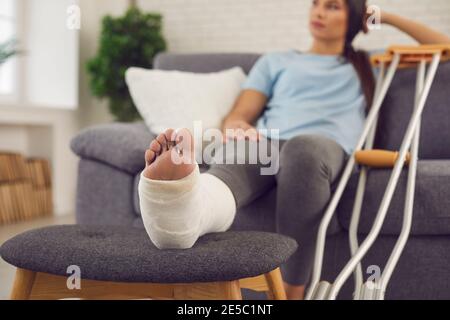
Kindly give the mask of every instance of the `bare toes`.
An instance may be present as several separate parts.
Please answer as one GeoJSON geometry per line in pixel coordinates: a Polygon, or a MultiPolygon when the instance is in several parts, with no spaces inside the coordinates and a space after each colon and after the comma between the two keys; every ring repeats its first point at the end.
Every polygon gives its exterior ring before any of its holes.
{"type": "Polygon", "coordinates": [[[156,153],[153,151],[149,149],[147,149],[145,153],[145,159],[146,165],[150,165],[155,159],[156,157],[156,153]]]}
{"type": "MultiPolygon", "coordinates": [[[[175,141],[176,137],[176,131],[174,129],[170,128],[164,132],[167,141],[170,142],[175,141]]],[[[171,145],[173,144],[169,143],[169,147],[173,146],[171,145]]]]}
{"type": "Polygon", "coordinates": [[[161,145],[162,151],[168,150],[168,141],[164,133],[160,133],[155,140],[161,145]]]}
{"type": "Polygon", "coordinates": [[[162,147],[160,143],[159,143],[156,139],[152,141],[150,145],[150,150],[154,152],[155,154],[160,155],[161,151],[162,151],[162,147]]]}
{"type": "Polygon", "coordinates": [[[185,128],[181,128],[177,133],[176,137],[177,147],[184,153],[193,153],[194,149],[193,138],[189,130],[185,128]]]}
{"type": "Polygon", "coordinates": [[[194,149],[193,138],[189,130],[185,128],[177,130],[175,139],[176,143],[175,149],[179,159],[177,159],[185,163],[191,163],[195,160],[193,159],[194,155],[194,149]]]}

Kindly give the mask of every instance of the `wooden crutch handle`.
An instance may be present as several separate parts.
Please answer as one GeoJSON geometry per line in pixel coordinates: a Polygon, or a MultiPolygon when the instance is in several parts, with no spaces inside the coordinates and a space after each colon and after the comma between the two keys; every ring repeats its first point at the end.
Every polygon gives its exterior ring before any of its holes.
{"type": "MultiPolygon", "coordinates": [[[[394,166],[397,159],[398,159],[399,153],[398,151],[392,151],[386,150],[375,149],[371,150],[362,150],[355,152],[355,159],[358,164],[376,168],[389,168],[394,166]]],[[[408,151],[406,158],[405,164],[409,164],[410,158],[410,154],[408,151]]]]}
{"type": "MultiPolygon", "coordinates": [[[[383,63],[387,66],[392,62],[393,56],[389,54],[385,53],[380,54],[374,55],[370,57],[370,61],[373,66],[378,67],[383,63]]],[[[398,69],[411,68],[416,66],[417,64],[416,63],[399,61],[398,69]]]]}

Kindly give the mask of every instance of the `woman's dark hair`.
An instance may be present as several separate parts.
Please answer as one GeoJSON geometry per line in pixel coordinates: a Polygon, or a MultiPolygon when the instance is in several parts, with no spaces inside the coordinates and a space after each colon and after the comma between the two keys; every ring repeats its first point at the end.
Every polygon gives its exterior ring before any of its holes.
{"type": "Polygon", "coordinates": [[[373,100],[375,85],[375,80],[368,54],[362,50],[355,50],[352,44],[354,38],[363,28],[364,22],[365,24],[364,18],[366,14],[366,0],[346,0],[348,9],[348,28],[346,36],[344,50],[342,56],[352,63],[357,72],[366,101],[366,113],[368,113],[373,100]]]}

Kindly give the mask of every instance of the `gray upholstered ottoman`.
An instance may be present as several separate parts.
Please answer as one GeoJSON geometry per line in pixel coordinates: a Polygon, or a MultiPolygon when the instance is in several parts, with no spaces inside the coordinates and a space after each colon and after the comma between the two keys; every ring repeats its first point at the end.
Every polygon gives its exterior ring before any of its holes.
{"type": "Polygon", "coordinates": [[[246,288],[258,291],[265,291],[270,299],[285,299],[285,294],[279,268],[297,248],[297,243],[292,238],[272,233],[252,231],[232,231],[207,234],[201,237],[191,249],[172,249],[160,250],[151,242],[145,230],[127,227],[101,226],[64,225],[43,228],[25,232],[5,242],[0,249],[0,254],[5,261],[17,267],[16,276],[11,295],[11,299],[51,299],[77,297],[88,299],[93,298],[148,298],[195,299],[242,299],[240,288],[246,288]]]}

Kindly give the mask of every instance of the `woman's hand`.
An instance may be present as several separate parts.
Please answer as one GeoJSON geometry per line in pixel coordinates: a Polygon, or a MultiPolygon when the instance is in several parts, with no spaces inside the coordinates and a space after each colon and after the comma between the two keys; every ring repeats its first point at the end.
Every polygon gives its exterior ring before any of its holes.
{"type": "Polygon", "coordinates": [[[261,138],[261,136],[257,129],[247,122],[243,120],[225,120],[222,127],[224,142],[225,142],[231,139],[243,140],[246,139],[257,141],[261,138]]]}
{"type": "Polygon", "coordinates": [[[364,34],[367,34],[369,32],[368,21],[372,13],[368,11],[368,6],[366,6],[365,13],[363,20],[363,25],[362,30],[364,34]]]}
{"type": "MultiPolygon", "coordinates": [[[[367,6],[366,5],[365,17],[364,15],[363,26],[362,30],[365,34],[369,33],[369,28],[368,23],[369,19],[373,14],[377,14],[377,12],[375,10],[369,11],[369,7],[367,6]]],[[[380,19],[379,23],[382,24],[388,23],[389,19],[389,13],[380,9],[379,13],[380,17],[380,19]]]]}

